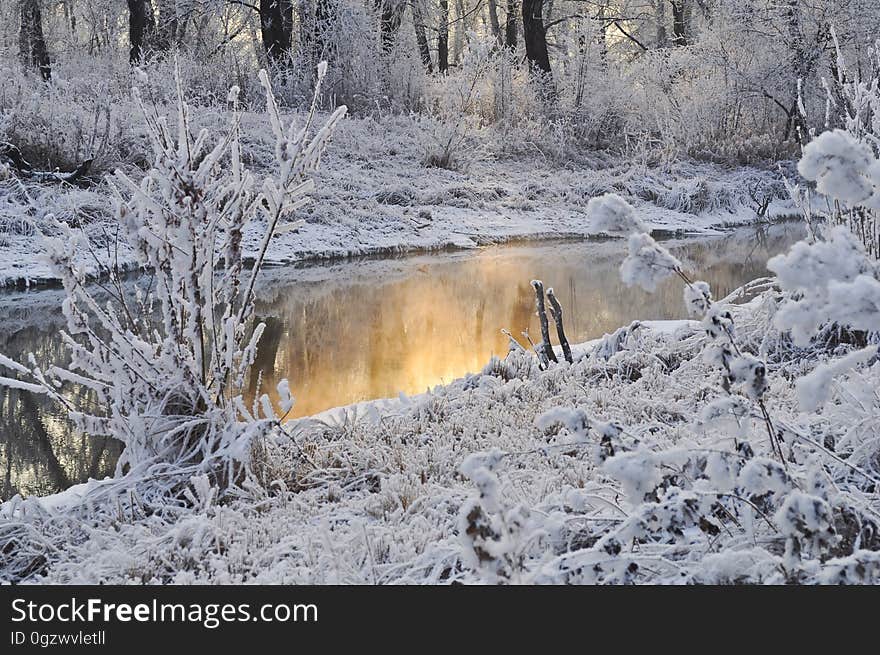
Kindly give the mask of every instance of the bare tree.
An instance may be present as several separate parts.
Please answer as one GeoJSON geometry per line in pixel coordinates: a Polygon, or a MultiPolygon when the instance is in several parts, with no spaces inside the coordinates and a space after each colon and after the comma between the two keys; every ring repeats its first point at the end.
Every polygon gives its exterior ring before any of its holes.
{"type": "Polygon", "coordinates": [[[281,67],[288,61],[292,40],[293,18],[293,5],[292,0],[259,0],[259,10],[262,39],[269,63],[272,67],[281,67]]]}
{"type": "Polygon", "coordinates": [[[128,0],[129,18],[130,64],[135,65],[141,61],[147,44],[150,38],[155,32],[155,24],[152,9],[147,0],[128,0]]]}
{"type": "Polygon", "coordinates": [[[51,77],[51,65],[42,27],[42,18],[39,0],[20,0],[20,21],[19,40],[20,56],[25,66],[38,68],[44,80],[49,81],[51,77]]]}
{"type": "MultiPolygon", "coordinates": [[[[523,32],[527,58],[531,70],[540,74],[544,82],[548,82],[552,73],[546,39],[546,30],[543,20],[543,10],[544,0],[522,0],[523,32]]],[[[543,83],[545,94],[549,89],[543,83]]]]}

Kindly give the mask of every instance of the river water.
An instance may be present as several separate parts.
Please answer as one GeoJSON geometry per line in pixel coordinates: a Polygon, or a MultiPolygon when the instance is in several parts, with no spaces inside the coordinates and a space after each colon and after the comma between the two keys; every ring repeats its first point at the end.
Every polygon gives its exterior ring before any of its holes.
{"type": "MultiPolygon", "coordinates": [[[[472,251],[390,258],[353,260],[329,264],[267,269],[258,297],[258,315],[266,324],[257,359],[261,389],[273,395],[278,380],[286,376],[297,401],[292,416],[304,416],[359,401],[420,392],[482,368],[492,355],[504,356],[509,342],[500,329],[507,328],[518,338],[524,329],[540,342],[531,279],[540,279],[554,290],[564,309],[567,336],[574,343],[598,337],[636,319],[684,318],[681,282],[671,278],[652,295],[621,284],[617,270],[627,247],[620,240],[498,246],[472,251]]],[[[82,480],[111,474],[120,445],[112,439],[97,439],[72,431],[63,414],[28,393],[0,388],[0,500],[15,494],[50,494],[82,480]]],[[[716,297],[722,297],[739,286],[766,273],[765,260],[804,236],[799,224],[781,224],[768,229],[739,229],[724,236],[671,240],[666,245],[691,267],[695,277],[709,282],[716,297]]],[[[57,332],[65,326],[60,310],[61,290],[0,293],[0,352],[20,360],[32,351],[39,362],[63,361],[64,355],[57,332]]],[[[257,392],[258,376],[253,376],[250,392],[257,392]]]]}

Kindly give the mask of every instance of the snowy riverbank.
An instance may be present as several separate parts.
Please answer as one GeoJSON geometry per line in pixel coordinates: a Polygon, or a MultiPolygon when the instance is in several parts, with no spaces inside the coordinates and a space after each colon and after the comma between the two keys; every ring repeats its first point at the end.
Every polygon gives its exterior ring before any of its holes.
{"type": "Polygon", "coordinates": [[[708,341],[698,321],[652,323],[577,347],[575,362],[540,371],[533,355],[514,354],[488,364],[484,371],[415,397],[360,404],[289,424],[289,435],[265,444],[256,456],[273,489],[217,504],[207,480],[192,481],[192,506],[169,507],[145,517],[134,504],[133,514],[71,510],[86,487],[81,486],[59,496],[2,507],[8,528],[19,520],[28,526],[27,544],[57,547],[34,572],[41,583],[331,583],[580,582],[752,583],[877,581],[877,510],[870,484],[851,462],[863,460],[857,426],[867,420],[845,397],[877,386],[880,365],[850,375],[835,390],[825,414],[800,413],[791,378],[833,355],[826,351],[794,349],[771,325],[777,294],[771,290],[746,305],[730,305],[742,347],[767,356],[769,387],[764,397],[782,441],[786,463],[777,461],[759,416],[734,403],[730,413],[717,411],[725,403],[718,369],[701,355],[708,341]]]}
{"type": "MultiPolygon", "coordinates": [[[[661,166],[617,161],[601,153],[576,165],[560,166],[542,160],[475,158],[458,171],[423,166],[423,138],[407,120],[384,128],[370,119],[349,119],[342,124],[317,176],[318,186],[314,201],[299,216],[306,221],[299,229],[274,236],[266,264],[282,264],[306,260],[462,248],[529,239],[583,238],[597,235],[585,212],[588,199],[612,191],[630,199],[649,228],[667,234],[713,234],[720,229],[756,221],[756,202],[750,195],[774,195],[767,217],[777,217],[796,214],[789,202],[782,199],[783,189],[776,171],[753,168],[727,168],[714,164],[685,161],[661,166]]],[[[84,253],[79,260],[85,270],[95,271],[94,255],[105,265],[132,266],[133,259],[124,243],[117,247],[109,191],[104,184],[89,190],[48,187],[29,188],[26,193],[9,180],[0,183],[0,286],[41,284],[52,280],[48,265],[42,261],[40,241],[34,227],[49,231],[45,215],[52,214],[71,224],[81,224],[91,241],[95,254],[84,253]]],[[[270,168],[271,143],[260,128],[262,115],[245,115],[245,131],[251,126],[245,153],[256,167],[270,168]]],[[[245,251],[256,254],[263,234],[259,222],[245,236],[245,251]]]]}

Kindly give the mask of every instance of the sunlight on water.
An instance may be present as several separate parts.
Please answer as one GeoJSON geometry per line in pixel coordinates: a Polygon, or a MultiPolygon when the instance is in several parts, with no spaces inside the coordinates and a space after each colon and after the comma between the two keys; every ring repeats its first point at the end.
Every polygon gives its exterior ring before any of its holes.
{"type": "MultiPolygon", "coordinates": [[[[267,270],[257,313],[266,324],[256,363],[261,375],[260,391],[275,399],[277,381],[286,376],[297,401],[291,416],[305,416],[357,401],[417,393],[482,368],[492,355],[505,356],[509,344],[501,329],[506,327],[524,344],[521,332],[527,328],[534,341],[541,341],[530,280],[537,278],[555,290],[565,312],[566,331],[572,343],[598,337],[636,319],[683,318],[682,283],[672,278],[653,295],[625,287],[619,280],[618,269],[626,244],[620,241],[492,247],[480,251],[378,260],[357,260],[322,266],[267,270]]],[[[48,494],[85,479],[112,474],[120,444],[110,439],[95,439],[72,432],[66,418],[39,398],[20,391],[0,389],[0,500],[17,492],[48,494]]],[[[776,226],[768,233],[744,229],[722,238],[669,242],[676,255],[690,262],[696,277],[710,282],[717,298],[750,280],[765,274],[765,260],[803,236],[798,225],[776,226]]],[[[60,290],[28,292],[28,303],[0,295],[0,315],[8,331],[0,336],[0,352],[24,360],[31,351],[43,365],[64,357],[57,331],[63,327],[60,290]]],[[[250,381],[249,396],[257,392],[258,375],[250,381]]]]}
{"type": "MultiPolygon", "coordinates": [[[[465,256],[437,257],[430,263],[413,263],[411,274],[398,279],[334,285],[315,296],[298,284],[276,292],[274,301],[259,306],[259,313],[267,324],[257,365],[262,375],[261,391],[276,399],[275,387],[281,378],[288,377],[297,401],[291,416],[308,416],[329,408],[365,400],[419,392],[481,369],[493,355],[505,356],[509,342],[500,329],[507,328],[525,345],[521,332],[527,329],[535,343],[541,340],[530,280],[537,278],[553,289],[563,306],[567,334],[572,344],[600,336],[636,319],[684,318],[681,281],[672,277],[653,294],[624,286],[617,275],[623,243],[607,242],[490,248],[465,256]]],[[[676,253],[690,262],[698,277],[709,282],[717,298],[766,273],[765,260],[801,234],[796,227],[774,230],[765,242],[756,242],[753,230],[722,239],[704,240],[674,247],[676,253]]],[[[256,392],[256,375],[249,391],[256,392]]]]}

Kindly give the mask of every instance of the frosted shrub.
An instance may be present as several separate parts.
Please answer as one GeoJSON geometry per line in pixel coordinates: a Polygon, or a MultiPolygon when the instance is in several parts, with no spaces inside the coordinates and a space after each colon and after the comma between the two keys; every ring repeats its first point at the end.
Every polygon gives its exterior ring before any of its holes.
{"type": "Polygon", "coordinates": [[[628,234],[635,231],[645,232],[645,228],[637,217],[632,206],[617,194],[609,193],[589,199],[587,206],[587,212],[591,227],[594,231],[605,232],[611,235],[628,234]]]}
{"type": "Polygon", "coordinates": [[[476,453],[465,459],[460,468],[462,474],[468,477],[476,486],[479,494],[463,505],[460,511],[460,532],[468,564],[483,571],[491,582],[508,581],[521,567],[516,552],[519,534],[528,520],[528,512],[523,508],[507,509],[500,498],[500,483],[495,471],[502,462],[504,454],[498,451],[487,453],[476,453]]]}
{"type": "Polygon", "coordinates": [[[875,269],[858,240],[842,226],[830,232],[828,241],[800,244],[770,264],[779,275],[775,289],[765,281],[753,286],[760,294],[745,305],[728,304],[740,292],[716,301],[707,282],[691,279],[680,262],[640,228],[637,215],[622,199],[610,195],[590,202],[592,225],[614,234],[634,230],[620,274],[627,283],[653,289],[658,280],[674,274],[684,282],[683,302],[693,320],[662,336],[641,323],[608,334],[568,369],[523,370],[523,384],[505,383],[530,403],[549,397],[550,404],[535,419],[535,450],[491,452],[468,459],[468,476],[478,491],[462,508],[462,564],[475,580],[505,582],[506,556],[514,552],[518,579],[549,583],[628,584],[651,581],[698,583],[863,583],[876,581],[880,528],[880,404],[877,400],[877,345],[825,347],[816,337],[831,320],[872,330],[877,315],[871,283],[875,269]],[[508,541],[504,518],[512,509],[498,490],[513,489],[533,502],[519,504],[516,516],[529,516],[527,527],[508,541]],[[544,468],[549,472],[539,484],[522,483],[544,468]],[[615,373],[624,362],[638,370],[634,377],[615,373]],[[540,534],[551,551],[534,549],[540,534]],[[557,394],[565,397],[565,406],[554,402],[557,394]],[[791,345],[795,326],[801,333],[791,345]]]}
{"type": "Polygon", "coordinates": [[[847,325],[857,330],[880,331],[880,283],[877,279],[877,264],[869,259],[854,235],[841,225],[828,230],[823,240],[812,243],[800,242],[794,245],[788,253],[775,256],[768,261],[768,268],[777,274],[780,287],[791,294],[774,319],[777,326],[790,331],[796,343],[805,347],[820,328],[831,322],[847,325]]]}
{"type": "Polygon", "coordinates": [[[642,232],[635,232],[628,238],[628,248],[629,254],[621,266],[621,277],[624,282],[630,285],[637,285],[647,291],[651,292],[655,290],[658,283],[681,270],[681,263],[665,248],[659,245],[649,234],[642,232]]]}
{"type": "Polygon", "coordinates": [[[814,181],[818,192],[849,205],[865,204],[875,193],[875,171],[880,174],[880,169],[875,169],[876,161],[869,146],[859,142],[845,131],[839,129],[823,133],[807,145],[798,164],[798,171],[807,180],[814,181]]]}
{"type": "Polygon", "coordinates": [[[493,66],[493,59],[488,41],[475,40],[464,54],[460,72],[446,76],[435,85],[426,99],[425,116],[420,119],[425,152],[424,161],[426,166],[453,169],[464,167],[474,155],[475,133],[481,126],[480,106],[487,94],[486,79],[493,66]]]}
{"type": "Polygon", "coordinates": [[[880,68],[880,47],[876,43],[868,52],[869,67],[855,70],[848,67],[834,36],[837,47],[836,79],[825,85],[827,94],[825,126],[841,126],[816,135],[804,148],[798,167],[801,176],[815,185],[815,190],[821,196],[815,204],[809,191],[795,186],[791,191],[810,227],[824,219],[831,224],[846,227],[860,241],[868,255],[876,260],[880,255],[880,163],[877,157],[880,147],[880,86],[877,81],[880,68]]]}
{"type": "Polygon", "coordinates": [[[126,122],[133,108],[128,97],[120,97],[111,71],[93,61],[79,58],[72,67],[78,74],[70,79],[55,79],[50,86],[32,76],[24,75],[16,57],[10,55],[8,59],[0,55],[0,75],[5,81],[0,87],[0,142],[7,141],[18,147],[26,160],[37,170],[72,171],[85,160],[92,160],[90,174],[97,176],[118,167],[127,167],[141,159],[143,153],[136,126],[126,122]],[[83,71],[90,71],[83,80],[77,76],[83,71]],[[94,74],[96,68],[100,74],[94,74]]]}
{"type": "MultiPolygon", "coordinates": [[[[232,115],[228,133],[211,144],[207,130],[192,134],[189,112],[178,77],[178,103],[175,129],[133,91],[147,126],[153,154],[152,167],[139,183],[120,170],[112,177],[118,223],[125,239],[152,280],[149,288],[132,298],[123,293],[119,270],[109,270],[106,288],[114,301],[101,305],[73,257],[88,246],[81,235],[64,224],[55,226],[60,236],[45,238],[46,255],[68,294],[64,306],[68,329],[60,334],[70,354],[70,366],[41,369],[32,358],[27,365],[2,358],[0,364],[19,378],[0,378],[2,384],[49,396],[63,406],[74,423],[90,435],[109,435],[122,441],[125,447],[116,470],[131,482],[147,481],[144,492],[148,497],[180,492],[182,482],[196,475],[207,475],[222,489],[243,482],[253,441],[280,427],[279,416],[264,395],[247,408],[242,397],[264,325],[254,325],[254,286],[272,235],[296,226],[285,220],[306,202],[315,185],[310,178],[345,108],[339,108],[316,131],[314,107],[301,124],[283,122],[265,72],[261,72],[269,121],[275,141],[275,171],[260,181],[244,167],[239,139],[238,88],[229,91],[232,115]],[[263,234],[254,263],[247,265],[242,250],[243,233],[249,224],[261,224],[263,234]],[[74,405],[64,392],[64,384],[78,384],[92,392],[84,406],[74,405]]],[[[279,386],[285,415],[292,405],[286,382],[279,386]]],[[[326,71],[325,64],[319,67],[318,86],[326,71]]]]}

